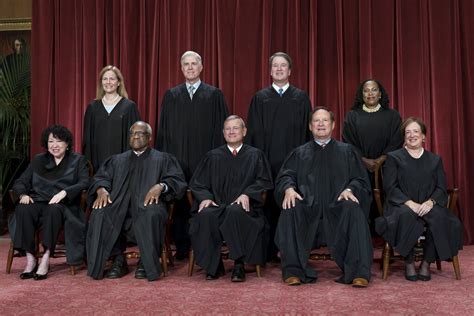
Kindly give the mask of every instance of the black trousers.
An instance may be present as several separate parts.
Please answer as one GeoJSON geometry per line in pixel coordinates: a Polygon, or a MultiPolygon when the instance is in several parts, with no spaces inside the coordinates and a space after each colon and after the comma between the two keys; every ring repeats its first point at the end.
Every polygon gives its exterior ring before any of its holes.
{"type": "Polygon", "coordinates": [[[30,204],[18,204],[15,210],[16,225],[15,235],[13,236],[14,248],[21,249],[34,254],[36,249],[35,240],[35,234],[38,229],[42,227],[42,235],[43,237],[41,242],[44,247],[54,253],[59,232],[63,224],[65,206],[58,204],[50,204],[37,202],[30,204]]]}

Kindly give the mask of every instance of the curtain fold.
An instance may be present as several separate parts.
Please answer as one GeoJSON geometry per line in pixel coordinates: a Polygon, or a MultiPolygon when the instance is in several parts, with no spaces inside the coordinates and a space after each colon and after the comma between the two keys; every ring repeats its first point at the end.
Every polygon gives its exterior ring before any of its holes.
{"type": "Polygon", "coordinates": [[[156,128],[159,116],[161,101],[165,91],[183,81],[179,58],[185,50],[196,50],[203,58],[202,80],[222,89],[231,112],[245,117],[253,94],[270,83],[268,56],[277,51],[285,51],[294,59],[290,83],[308,92],[314,105],[326,105],[336,113],[337,126],[334,137],[339,139],[344,116],[351,107],[357,86],[365,78],[379,79],[389,93],[391,105],[405,118],[413,115],[421,117],[428,126],[427,148],[441,155],[444,161],[449,186],[460,187],[459,214],[466,228],[466,242],[474,243],[474,218],[469,211],[474,205],[471,199],[474,194],[470,181],[474,174],[473,160],[474,110],[474,3],[470,0],[256,0],[69,0],[33,0],[32,55],[32,154],[39,153],[39,134],[48,124],[61,123],[73,131],[77,151],[81,148],[83,116],[88,103],[95,98],[98,71],[107,64],[114,64],[122,70],[130,99],[136,101],[143,119],[156,128]]]}

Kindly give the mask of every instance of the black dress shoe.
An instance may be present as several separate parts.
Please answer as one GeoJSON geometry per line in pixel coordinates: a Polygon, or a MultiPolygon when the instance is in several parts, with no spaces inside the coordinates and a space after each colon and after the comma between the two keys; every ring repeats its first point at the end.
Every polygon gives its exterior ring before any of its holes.
{"type": "Polygon", "coordinates": [[[417,277],[418,280],[423,281],[429,281],[431,280],[431,276],[430,274],[428,275],[418,274],[417,277]]]}
{"type": "Polygon", "coordinates": [[[141,261],[141,259],[138,263],[135,273],[135,278],[138,279],[146,279],[147,277],[145,269],[141,261]]]}
{"type": "Polygon", "coordinates": [[[38,263],[36,263],[35,266],[32,271],[28,272],[24,272],[20,274],[20,278],[23,279],[29,279],[34,278],[36,272],[38,267],[38,263]]]}
{"type": "Polygon", "coordinates": [[[244,266],[242,265],[237,265],[239,266],[235,266],[232,273],[231,280],[233,282],[244,282],[246,277],[245,278],[245,273],[244,266]]]}
{"type": "Polygon", "coordinates": [[[128,266],[126,262],[114,262],[111,268],[107,273],[105,277],[109,279],[115,279],[120,278],[127,274],[129,271],[128,266]]]}
{"type": "Polygon", "coordinates": [[[34,280],[43,280],[47,279],[48,275],[48,273],[44,274],[36,274],[35,272],[34,276],[34,280]]]}
{"type": "Polygon", "coordinates": [[[218,268],[216,274],[207,273],[206,278],[206,280],[215,280],[219,278],[219,277],[224,275],[225,273],[225,271],[222,259],[221,259],[219,263],[218,268]]]}

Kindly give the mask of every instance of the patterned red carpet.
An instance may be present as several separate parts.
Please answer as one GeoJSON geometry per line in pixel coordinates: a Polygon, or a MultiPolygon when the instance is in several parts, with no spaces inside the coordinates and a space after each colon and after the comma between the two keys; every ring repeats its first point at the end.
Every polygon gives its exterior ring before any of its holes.
{"type": "Polygon", "coordinates": [[[382,281],[378,264],[373,264],[373,279],[367,289],[357,289],[333,282],[339,275],[339,271],[333,262],[312,262],[320,273],[318,283],[293,287],[282,284],[279,266],[272,264],[263,269],[263,278],[257,278],[254,272],[248,272],[246,283],[230,283],[231,261],[226,262],[227,274],[217,281],[206,281],[202,270],[196,268],[193,277],[187,277],[187,260],[170,268],[170,276],[155,282],[134,279],[133,271],[122,279],[95,281],[86,276],[85,270],[80,270],[76,276],[71,276],[63,258],[53,259],[49,279],[42,281],[18,279],[25,262],[25,258],[14,258],[12,274],[5,274],[8,240],[4,237],[0,242],[0,315],[64,315],[79,314],[83,315],[168,314],[178,315],[215,314],[263,315],[272,314],[298,315],[313,314],[443,314],[474,315],[474,246],[468,246],[459,254],[462,280],[454,281],[452,264],[444,262],[442,271],[433,270],[432,282],[405,282],[402,263],[393,263],[388,281],[382,281]]]}

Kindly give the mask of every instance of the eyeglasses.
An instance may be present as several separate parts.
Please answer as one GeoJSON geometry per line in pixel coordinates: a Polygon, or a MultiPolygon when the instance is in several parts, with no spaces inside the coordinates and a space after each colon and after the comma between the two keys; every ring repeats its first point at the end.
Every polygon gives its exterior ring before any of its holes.
{"type": "Polygon", "coordinates": [[[143,136],[148,135],[148,133],[143,131],[136,131],[134,132],[129,132],[129,136],[132,137],[138,136],[139,137],[145,137],[143,136]]]}

